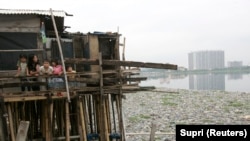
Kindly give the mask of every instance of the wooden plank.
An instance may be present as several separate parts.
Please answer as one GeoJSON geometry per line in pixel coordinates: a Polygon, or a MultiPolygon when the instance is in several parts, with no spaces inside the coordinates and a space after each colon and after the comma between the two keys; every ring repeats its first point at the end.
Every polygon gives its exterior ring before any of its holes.
{"type": "Polygon", "coordinates": [[[11,82],[13,83],[10,82],[6,83],[0,84],[0,88],[10,88],[14,87],[27,86],[34,86],[38,85],[41,86],[45,86],[48,84],[45,82],[11,82]]]}
{"type": "Polygon", "coordinates": [[[17,134],[16,139],[16,141],[26,141],[28,131],[30,123],[29,121],[20,121],[20,123],[17,134]]]}
{"type": "Polygon", "coordinates": [[[87,141],[87,135],[86,137],[87,134],[85,122],[85,117],[83,111],[83,104],[82,100],[84,99],[81,98],[78,100],[79,104],[79,108],[80,112],[79,110],[80,118],[80,120],[82,132],[82,137],[83,141],[87,141]]]}
{"type": "MultiPolygon", "coordinates": [[[[29,101],[44,100],[48,99],[47,98],[47,96],[35,96],[31,97],[6,97],[4,98],[4,102],[14,102],[23,101],[21,102],[29,101]]],[[[68,97],[65,96],[59,96],[61,97],[57,96],[53,96],[50,98],[55,99],[64,99],[68,97]]]]}
{"type": "Polygon", "coordinates": [[[144,62],[128,61],[112,60],[103,60],[103,65],[110,65],[123,66],[136,67],[151,68],[166,69],[170,69],[177,70],[177,65],[169,64],[158,63],[144,62]]]}
{"type": "Polygon", "coordinates": [[[14,127],[13,121],[12,112],[11,108],[10,103],[7,103],[7,107],[8,115],[9,119],[8,117],[9,121],[9,128],[10,126],[9,130],[10,128],[10,133],[11,141],[16,141],[14,127]]]}
{"type": "MultiPolygon", "coordinates": [[[[177,70],[177,65],[166,63],[158,63],[146,62],[130,61],[113,60],[103,60],[103,65],[121,66],[135,67],[150,68],[164,69],[168,69],[177,70]]],[[[98,65],[98,60],[94,59],[69,59],[65,61],[68,62],[72,63],[77,62],[79,64],[85,64],[87,63],[93,65],[98,65]]]]}
{"type": "Polygon", "coordinates": [[[20,50],[16,49],[12,49],[14,50],[0,50],[0,52],[40,52],[45,50],[42,49],[18,49],[20,50]]]}
{"type": "MultiPolygon", "coordinates": [[[[93,35],[89,34],[88,38],[90,54],[90,59],[98,59],[99,57],[99,44],[98,37],[97,35],[93,35]]],[[[98,71],[99,69],[99,67],[97,66],[91,66],[91,71],[98,71]]]]}
{"type": "MultiPolygon", "coordinates": [[[[72,63],[76,64],[80,64],[93,65],[98,65],[99,63],[97,58],[92,59],[91,57],[91,59],[83,58],[75,58],[73,59],[65,58],[65,63],[68,64],[74,64],[72,63]]],[[[93,72],[98,70],[92,70],[91,69],[91,73],[93,71],[93,72]]]]}
{"type": "MultiPolygon", "coordinates": [[[[46,94],[51,93],[52,93],[55,95],[50,98],[55,99],[62,99],[67,98],[66,93],[64,89],[59,89],[61,90],[42,91],[38,92],[39,91],[31,92],[33,91],[27,92],[20,92],[2,93],[2,97],[3,96],[5,102],[26,101],[41,100],[47,99],[46,94]],[[60,96],[56,96],[57,92],[61,92],[65,95],[60,96]]],[[[76,88],[71,90],[71,92],[96,92],[100,91],[100,87],[89,87],[85,86],[87,87],[76,88]]],[[[134,84],[129,85],[123,85],[122,88],[123,91],[129,90],[133,91],[136,90],[140,90],[140,86],[139,88],[138,84],[132,85],[134,84]]],[[[109,93],[109,91],[115,90],[119,90],[119,85],[115,85],[111,86],[103,86],[104,93],[109,93]]],[[[71,98],[76,96],[77,95],[72,95],[71,98]]]]}

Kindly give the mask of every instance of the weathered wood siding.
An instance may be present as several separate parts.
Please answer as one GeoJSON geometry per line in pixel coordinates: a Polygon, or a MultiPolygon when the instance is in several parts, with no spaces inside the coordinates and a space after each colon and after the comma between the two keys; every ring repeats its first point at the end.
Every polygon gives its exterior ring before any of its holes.
{"type": "Polygon", "coordinates": [[[36,33],[40,31],[40,18],[34,15],[0,15],[0,32],[25,32],[36,33]]]}
{"type": "MultiPolygon", "coordinates": [[[[89,46],[90,48],[89,47],[90,53],[90,59],[98,59],[99,57],[99,47],[98,36],[94,35],[88,35],[89,46]]],[[[91,71],[99,71],[99,66],[91,66],[91,71]]]]}

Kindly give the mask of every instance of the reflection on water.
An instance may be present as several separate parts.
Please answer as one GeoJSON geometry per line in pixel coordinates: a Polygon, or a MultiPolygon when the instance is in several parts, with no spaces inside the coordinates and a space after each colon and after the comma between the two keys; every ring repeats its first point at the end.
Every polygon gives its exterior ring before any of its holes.
{"type": "Polygon", "coordinates": [[[238,74],[229,74],[228,76],[228,80],[236,80],[244,78],[242,76],[244,75],[240,74],[236,73],[238,74]]]}
{"type": "Polygon", "coordinates": [[[220,90],[225,91],[246,92],[250,92],[249,81],[250,83],[250,74],[235,73],[229,74],[220,73],[202,74],[179,75],[163,74],[157,73],[153,75],[151,74],[146,74],[142,75],[148,78],[146,81],[142,81],[140,85],[143,86],[151,86],[168,88],[181,89],[203,90],[220,90]]]}
{"type": "Polygon", "coordinates": [[[189,89],[202,90],[225,90],[225,75],[223,74],[203,74],[201,75],[189,75],[189,89]]]}

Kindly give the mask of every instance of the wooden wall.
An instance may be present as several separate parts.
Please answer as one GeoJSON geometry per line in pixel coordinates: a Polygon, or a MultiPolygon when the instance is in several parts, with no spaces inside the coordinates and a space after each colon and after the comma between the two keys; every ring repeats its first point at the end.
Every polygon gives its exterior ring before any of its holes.
{"type": "Polygon", "coordinates": [[[0,32],[23,32],[36,33],[40,32],[40,18],[34,15],[0,15],[0,32]]]}

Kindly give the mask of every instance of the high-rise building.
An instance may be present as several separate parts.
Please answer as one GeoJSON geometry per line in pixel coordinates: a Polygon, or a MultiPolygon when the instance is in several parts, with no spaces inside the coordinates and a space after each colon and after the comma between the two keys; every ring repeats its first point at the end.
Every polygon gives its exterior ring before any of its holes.
{"type": "Polygon", "coordinates": [[[216,50],[212,51],[202,51],[192,52],[188,54],[188,58],[189,70],[198,70],[211,69],[220,68],[224,68],[225,64],[224,59],[224,51],[219,50],[216,50]]]}
{"type": "Polygon", "coordinates": [[[232,67],[230,68],[235,67],[242,67],[243,65],[242,61],[228,61],[228,66],[229,68],[232,67]]]}

